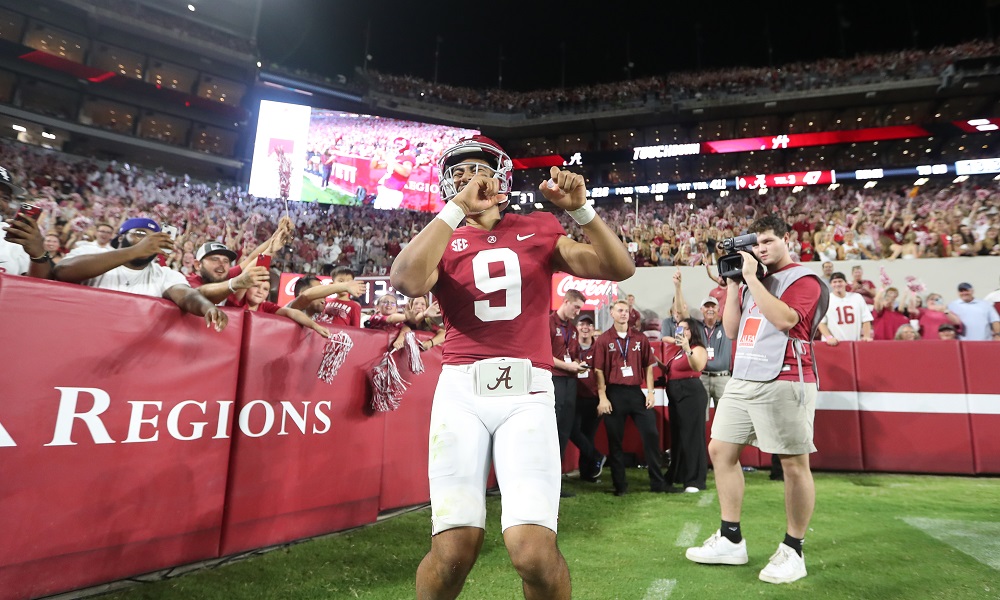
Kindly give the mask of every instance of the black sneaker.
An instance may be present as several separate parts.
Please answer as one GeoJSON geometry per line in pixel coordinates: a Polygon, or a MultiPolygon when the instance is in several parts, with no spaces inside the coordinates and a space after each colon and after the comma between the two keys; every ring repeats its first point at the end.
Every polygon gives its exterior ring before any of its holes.
{"type": "Polygon", "coordinates": [[[615,489],[613,493],[616,497],[624,496],[628,494],[628,490],[629,489],[626,488],[622,489],[615,489]]]}

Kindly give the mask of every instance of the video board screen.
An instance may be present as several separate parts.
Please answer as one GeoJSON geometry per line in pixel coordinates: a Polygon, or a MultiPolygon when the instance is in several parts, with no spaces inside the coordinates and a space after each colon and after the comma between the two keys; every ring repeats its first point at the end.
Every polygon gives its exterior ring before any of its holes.
{"type": "Polygon", "coordinates": [[[479,133],[475,130],[337,111],[270,101],[261,101],[250,181],[249,192],[255,196],[324,203],[373,206],[384,209],[398,208],[438,212],[443,206],[439,195],[437,162],[442,151],[462,138],[479,133]]]}

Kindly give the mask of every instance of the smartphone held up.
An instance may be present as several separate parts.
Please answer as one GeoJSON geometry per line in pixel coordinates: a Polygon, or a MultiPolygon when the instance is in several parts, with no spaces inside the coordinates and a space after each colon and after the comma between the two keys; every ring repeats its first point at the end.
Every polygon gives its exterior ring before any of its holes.
{"type": "Polygon", "coordinates": [[[26,220],[21,217],[28,217],[35,221],[38,219],[41,214],[42,210],[40,207],[29,203],[22,203],[15,216],[15,219],[26,220]]]}
{"type": "MultiPolygon", "coordinates": [[[[166,225],[161,228],[161,232],[168,234],[172,240],[176,241],[178,233],[178,227],[170,225],[166,225]]],[[[173,251],[169,249],[162,249],[162,254],[169,255],[173,253],[173,251]]]]}

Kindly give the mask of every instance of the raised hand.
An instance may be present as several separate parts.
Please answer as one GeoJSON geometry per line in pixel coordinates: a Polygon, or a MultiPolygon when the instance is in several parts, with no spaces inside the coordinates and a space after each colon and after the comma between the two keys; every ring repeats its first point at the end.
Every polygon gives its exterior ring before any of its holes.
{"type": "Polygon", "coordinates": [[[466,215],[471,215],[481,213],[507,199],[507,194],[499,194],[499,181],[481,174],[473,177],[452,200],[457,205],[463,209],[466,215]]]}
{"type": "Polygon", "coordinates": [[[235,279],[233,286],[238,289],[248,289],[258,284],[270,281],[270,276],[267,268],[262,266],[252,266],[235,279]]]}
{"type": "Polygon", "coordinates": [[[162,253],[168,253],[174,249],[174,241],[168,233],[160,232],[151,233],[142,238],[142,240],[130,248],[136,257],[143,258],[162,253]]]}
{"type": "Polygon", "coordinates": [[[550,179],[540,183],[539,189],[545,198],[560,208],[567,210],[574,210],[580,208],[586,204],[586,183],[583,176],[567,170],[562,170],[553,165],[550,170],[550,179]]]}

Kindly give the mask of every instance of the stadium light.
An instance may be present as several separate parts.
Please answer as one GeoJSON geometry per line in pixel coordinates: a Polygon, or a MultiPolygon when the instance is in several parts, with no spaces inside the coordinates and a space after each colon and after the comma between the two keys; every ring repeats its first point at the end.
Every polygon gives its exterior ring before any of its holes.
{"type": "Polygon", "coordinates": [[[11,129],[21,132],[26,132],[26,128],[20,125],[14,124],[11,129]]]}
{"type": "Polygon", "coordinates": [[[1000,174],[999,174],[993,178],[995,179],[993,180],[1000,181],[1000,174]]]}
{"type": "Polygon", "coordinates": [[[514,204],[513,206],[512,204],[512,209],[518,211],[520,210],[520,206],[516,204],[514,204]]]}
{"type": "Polygon", "coordinates": [[[194,12],[197,10],[193,4],[188,4],[187,7],[189,11],[194,12]]]}
{"type": "Polygon", "coordinates": [[[961,183],[969,179],[967,175],[960,175],[953,180],[953,183],[961,183]]]}
{"type": "Polygon", "coordinates": [[[828,189],[832,191],[838,189],[840,186],[841,185],[837,183],[833,183],[829,185],[828,189]]]}
{"type": "Polygon", "coordinates": [[[689,192],[687,195],[687,199],[692,199],[690,200],[696,199],[697,195],[693,192],[689,192]]]}
{"type": "Polygon", "coordinates": [[[765,187],[760,187],[758,191],[758,194],[761,195],[766,195],[768,191],[769,190],[765,187]]]}
{"type": "Polygon", "coordinates": [[[797,193],[801,192],[804,188],[803,186],[794,186],[792,190],[792,193],[797,193]]]}
{"type": "Polygon", "coordinates": [[[54,140],[57,137],[53,134],[48,132],[43,131],[41,135],[42,135],[43,138],[50,139],[54,140]]]}
{"type": "Polygon", "coordinates": [[[633,200],[631,196],[625,196],[624,199],[624,203],[629,204],[633,202],[633,200]]]}
{"type": "Polygon", "coordinates": [[[727,190],[722,190],[719,195],[721,196],[719,197],[726,197],[729,195],[729,191],[727,190]]]}
{"type": "Polygon", "coordinates": [[[533,206],[537,209],[542,209],[543,207],[543,206],[540,202],[536,202],[533,206]]]}
{"type": "Polygon", "coordinates": [[[915,187],[916,186],[921,186],[927,183],[928,183],[929,179],[925,177],[923,177],[918,179],[914,182],[915,187]]]}
{"type": "Polygon", "coordinates": [[[873,188],[877,185],[877,181],[869,181],[865,183],[864,188],[867,189],[873,188]]]}
{"type": "Polygon", "coordinates": [[[665,199],[664,198],[662,194],[656,194],[654,198],[655,198],[655,201],[660,202],[661,202],[665,199]]]}

